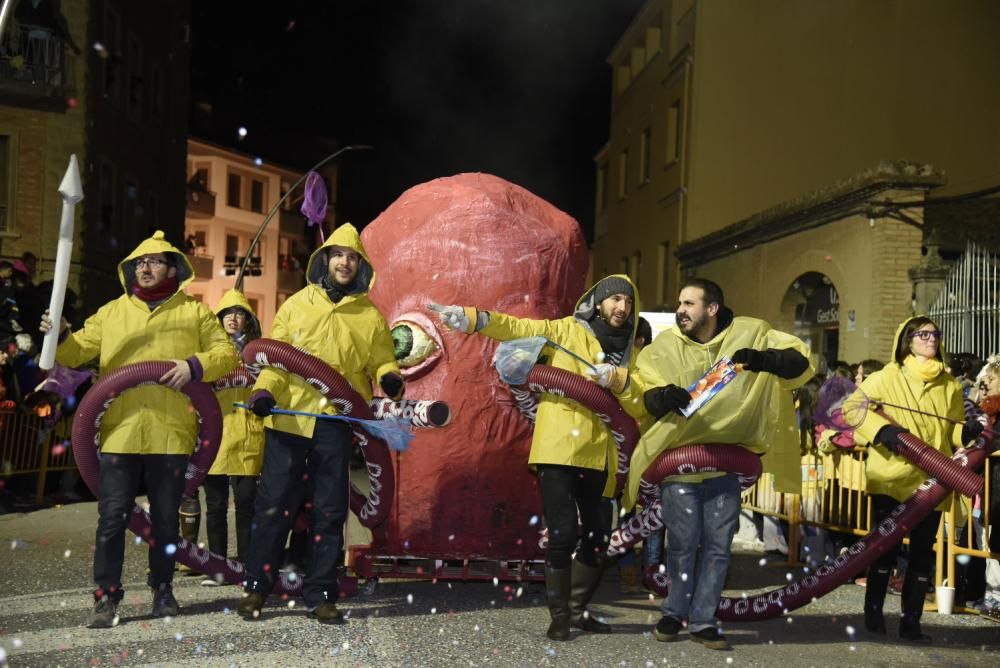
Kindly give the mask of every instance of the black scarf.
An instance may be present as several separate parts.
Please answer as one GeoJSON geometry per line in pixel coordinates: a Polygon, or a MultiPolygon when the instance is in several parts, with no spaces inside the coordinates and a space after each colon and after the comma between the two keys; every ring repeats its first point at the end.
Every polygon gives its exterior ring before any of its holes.
{"type": "Polygon", "coordinates": [[[331,301],[336,304],[344,297],[348,294],[349,286],[345,287],[338,284],[330,279],[329,276],[324,276],[321,281],[321,286],[326,292],[331,301]]]}
{"type": "Polygon", "coordinates": [[[597,314],[590,323],[596,337],[601,345],[602,349],[606,355],[620,357],[627,348],[631,341],[632,335],[632,329],[626,322],[626,326],[618,328],[612,326],[597,314]]]}

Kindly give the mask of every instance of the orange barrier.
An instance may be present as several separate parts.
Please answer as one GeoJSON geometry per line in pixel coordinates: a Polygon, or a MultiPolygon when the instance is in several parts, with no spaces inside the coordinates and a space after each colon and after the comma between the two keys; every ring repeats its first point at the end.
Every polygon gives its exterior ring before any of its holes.
{"type": "Polygon", "coordinates": [[[32,474],[37,475],[35,503],[43,503],[47,475],[51,472],[60,472],[77,468],[69,443],[72,424],[71,418],[61,420],[51,429],[44,429],[43,419],[31,413],[10,409],[0,409],[0,478],[32,474]]]}

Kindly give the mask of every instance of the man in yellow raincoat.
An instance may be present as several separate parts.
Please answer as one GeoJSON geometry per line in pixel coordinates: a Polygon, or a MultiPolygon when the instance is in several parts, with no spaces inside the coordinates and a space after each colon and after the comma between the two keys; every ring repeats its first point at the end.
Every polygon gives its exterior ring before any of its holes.
{"type": "MultiPolygon", "coordinates": [[[[273,408],[336,415],[336,407],[300,377],[269,366],[262,371],[249,400],[253,411],[265,419],[265,452],[246,567],[245,596],[237,605],[237,613],[247,620],[257,619],[278,575],[284,544],[299,504],[301,486],[306,483],[312,499],[311,524],[313,535],[307,554],[303,594],[309,616],[323,623],[340,624],[345,620],[335,604],[338,598],[337,564],[343,543],[342,533],[348,510],[349,464],[352,452],[352,430],[342,421],[271,413],[273,408]]],[[[270,338],[290,343],[323,361],[339,372],[366,401],[372,398],[371,379],[376,380],[387,397],[398,399],[403,395],[403,380],[396,363],[394,347],[387,323],[367,296],[376,277],[356,229],[350,224],[340,226],[310,258],[307,269],[307,286],[287,299],[275,316],[270,338]]]]}
{"type": "MultiPolygon", "coordinates": [[[[597,633],[610,633],[611,628],[588,613],[587,606],[599,583],[611,529],[612,516],[610,498],[614,496],[617,447],[605,424],[591,411],[566,398],[552,394],[543,394],[539,403],[528,464],[537,470],[549,540],[546,552],[546,595],[552,621],[546,635],[553,640],[570,640],[570,626],[597,633]],[[582,535],[578,541],[578,515],[582,526],[582,535]]],[[[601,280],[579,299],[573,315],[557,320],[523,320],[505,314],[480,311],[472,307],[430,305],[447,327],[470,334],[477,332],[501,341],[542,335],[585,360],[593,360],[598,370],[597,382],[619,394],[624,390],[633,361],[636,326],[635,287],[626,275],[612,275],[601,280]]],[[[582,375],[593,372],[590,366],[560,349],[545,347],[549,365],[582,375]]]]}
{"type": "MultiPolygon", "coordinates": [[[[656,421],[645,433],[633,455],[624,501],[626,509],[634,505],[640,477],[661,452],[671,448],[700,443],[727,443],[764,453],[764,469],[775,474],[775,487],[780,491],[799,491],[799,441],[791,390],[804,384],[813,374],[805,346],[798,338],[773,329],[763,320],[735,316],[725,305],[721,288],[712,281],[695,278],[686,280],[679,295],[675,326],[661,334],[639,354],[625,406],[641,406],[656,421]],[[745,369],[713,398],[687,419],[679,413],[692,399],[686,388],[725,355],[745,369]]],[[[686,617],[691,639],[713,649],[729,649],[729,644],[718,630],[715,615],[730,561],[730,547],[738,521],[741,488],[735,475],[718,472],[672,476],[661,485],[663,521],[667,529],[667,571],[672,583],[662,607],[663,616],[653,632],[658,641],[675,641],[686,617]],[[695,559],[701,545],[700,563],[695,559]]]]}
{"type": "MultiPolygon", "coordinates": [[[[247,403],[252,387],[228,384],[215,390],[223,416],[223,434],[218,454],[203,484],[205,492],[208,548],[211,552],[228,558],[228,519],[229,489],[232,488],[235,506],[237,549],[238,559],[243,563],[248,555],[258,476],[262,467],[264,438],[262,420],[251,412],[235,408],[234,403],[247,403]]],[[[225,293],[216,308],[217,317],[239,353],[248,342],[260,338],[261,330],[259,322],[249,302],[242,292],[232,288],[225,293]]],[[[185,501],[181,508],[182,532],[189,541],[197,544],[201,510],[197,495],[185,501]]],[[[221,574],[205,573],[208,577],[201,582],[206,586],[222,584],[221,574]]]]}
{"type": "MultiPolygon", "coordinates": [[[[101,451],[99,516],[94,560],[95,606],[89,625],[93,628],[115,626],[118,621],[117,607],[123,596],[121,579],[124,556],[124,534],[140,482],[146,481],[152,523],[148,583],[154,591],[153,616],[176,616],[179,607],[171,591],[178,531],[178,511],[184,486],[187,462],[197,440],[197,426],[187,398],[177,391],[190,381],[214,381],[236,367],[239,358],[212,310],[182,292],[195,274],[187,257],[167,241],[159,230],[119,264],[118,272],[125,294],[101,307],[77,332],[69,333],[58,347],[56,361],[63,366],[77,367],[99,357],[101,375],[141,361],[170,360],[176,365],[160,379],[160,385],[143,385],[123,392],[109,407],[100,426],[101,451]]],[[[46,332],[52,326],[46,314],[41,329],[46,332]]]]}

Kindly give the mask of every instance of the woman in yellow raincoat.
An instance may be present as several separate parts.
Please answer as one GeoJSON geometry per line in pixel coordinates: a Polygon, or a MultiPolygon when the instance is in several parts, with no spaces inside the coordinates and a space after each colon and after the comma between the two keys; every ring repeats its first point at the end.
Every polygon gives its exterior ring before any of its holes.
{"type": "MultiPolygon", "coordinates": [[[[238,366],[237,353],[210,308],[186,295],[182,290],[194,277],[194,269],[185,255],[165,240],[163,232],[157,231],[119,264],[118,273],[125,294],[99,308],[77,332],[70,333],[58,347],[56,361],[63,366],[77,367],[99,357],[102,375],[136,362],[170,360],[176,365],[155,384],[145,384],[126,391],[112,402],[100,424],[100,476],[101,494],[94,561],[95,605],[90,627],[113,627],[118,621],[117,607],[123,596],[121,577],[124,558],[124,533],[140,482],[145,481],[150,504],[151,530],[148,585],[154,589],[152,616],[176,616],[179,608],[171,590],[175,559],[170,547],[178,543],[178,513],[188,458],[194,450],[198,428],[186,396],[177,391],[190,381],[213,382],[238,366]]],[[[46,332],[52,325],[45,315],[41,329],[46,332]]]]}
{"type": "MultiPolygon", "coordinates": [[[[235,507],[237,554],[241,562],[247,559],[258,477],[262,466],[264,438],[262,420],[252,412],[235,408],[234,403],[247,403],[252,387],[236,387],[217,389],[216,394],[224,417],[222,440],[218,454],[205,480],[207,534],[209,551],[227,557],[229,487],[232,487],[235,507]]],[[[260,324],[247,299],[240,290],[232,289],[225,294],[216,309],[217,317],[238,351],[261,335],[260,324]]],[[[201,583],[207,585],[220,584],[221,577],[209,577],[201,583]]]]}
{"type": "MultiPolygon", "coordinates": [[[[945,370],[940,330],[930,318],[919,316],[904,321],[897,330],[891,364],[870,375],[844,407],[863,404],[865,396],[872,402],[864,418],[854,431],[858,443],[882,446],[869,448],[866,477],[876,523],[881,522],[929,476],[896,452],[899,434],[910,432],[948,456],[983,429],[978,423],[962,424],[965,419],[962,388],[945,370]],[[913,409],[884,406],[884,411],[896,424],[874,413],[875,405],[881,401],[913,409]]],[[[910,531],[909,559],[901,596],[902,615],[899,631],[900,639],[929,643],[930,638],[921,632],[920,618],[934,563],[933,548],[942,512],[950,507],[951,496],[910,531]]],[[[898,544],[884,553],[868,570],[864,611],[866,629],[872,633],[887,634],[882,610],[890,577],[899,549],[898,544]]]]}
{"type": "MultiPolygon", "coordinates": [[[[585,609],[599,583],[612,522],[610,499],[614,495],[617,447],[605,424],[591,411],[566,398],[544,393],[539,403],[528,462],[538,473],[549,540],[546,552],[546,589],[551,621],[547,634],[551,640],[569,640],[571,625],[595,633],[610,633],[610,626],[594,618],[585,609]],[[582,538],[578,541],[578,514],[582,527],[582,538]]],[[[601,280],[579,299],[573,315],[557,320],[528,320],[468,307],[431,305],[446,326],[469,334],[477,332],[501,341],[542,335],[586,360],[594,360],[603,373],[598,382],[620,394],[624,389],[635,357],[636,291],[629,277],[615,274],[601,280]]],[[[589,366],[559,349],[546,347],[549,365],[584,375],[589,366]]]]}

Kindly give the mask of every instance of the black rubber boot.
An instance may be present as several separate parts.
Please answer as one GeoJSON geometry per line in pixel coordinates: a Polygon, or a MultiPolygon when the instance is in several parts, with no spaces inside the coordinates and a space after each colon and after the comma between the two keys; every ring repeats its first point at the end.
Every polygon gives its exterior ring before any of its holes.
{"type": "Polygon", "coordinates": [[[902,614],[899,631],[899,637],[904,640],[918,643],[929,644],[933,641],[929,636],[922,633],[920,623],[926,594],[929,586],[930,576],[926,573],[918,573],[908,568],[904,580],[901,598],[902,614]]]}
{"type": "Polygon", "coordinates": [[[864,612],[866,630],[872,633],[886,635],[887,631],[883,612],[883,608],[891,575],[891,567],[873,567],[868,570],[865,595],[864,612]]]}
{"type": "Polygon", "coordinates": [[[599,621],[592,616],[587,609],[587,605],[590,601],[599,584],[604,568],[589,566],[574,559],[571,570],[571,584],[569,604],[572,626],[593,633],[606,634],[611,633],[611,626],[599,621]]]}
{"type": "Polygon", "coordinates": [[[546,567],[545,573],[546,598],[551,618],[551,622],[547,632],[547,637],[552,640],[559,641],[566,641],[570,639],[570,615],[569,602],[571,579],[571,568],[555,569],[546,567]]]}

